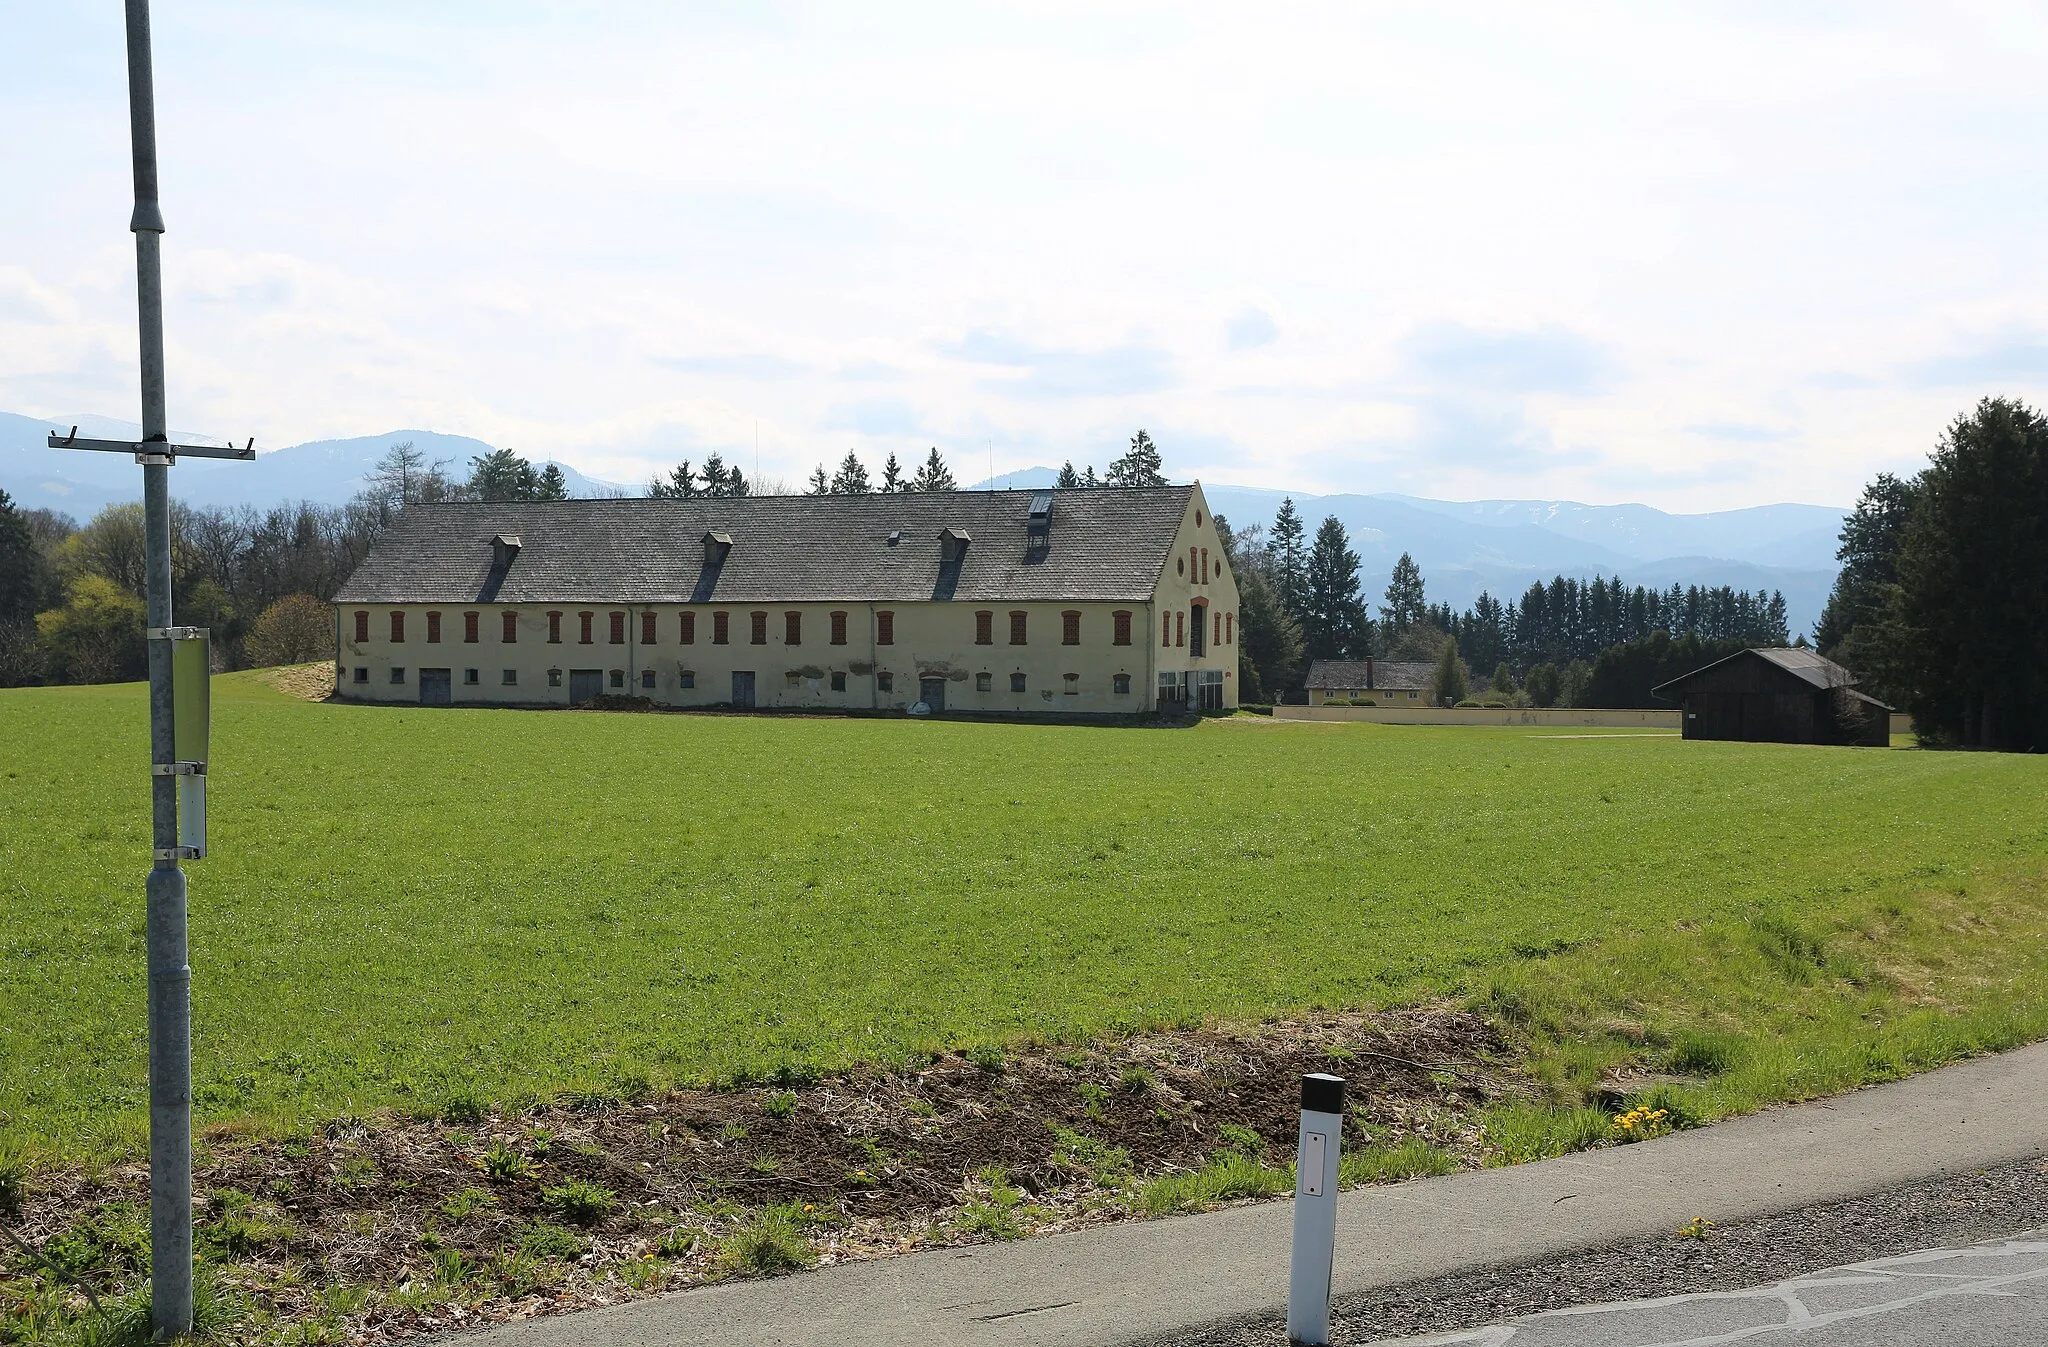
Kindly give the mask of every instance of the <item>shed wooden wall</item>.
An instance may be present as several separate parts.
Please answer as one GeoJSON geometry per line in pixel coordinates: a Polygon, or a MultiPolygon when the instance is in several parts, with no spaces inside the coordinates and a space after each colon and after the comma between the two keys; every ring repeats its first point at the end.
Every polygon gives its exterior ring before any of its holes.
{"type": "Polygon", "coordinates": [[[1813,742],[1815,731],[1814,689],[1755,657],[1742,657],[1719,664],[1694,676],[1684,688],[1683,731],[1685,738],[1782,742],[1813,742]]]}
{"type": "Polygon", "coordinates": [[[1887,719],[1880,710],[1872,716],[1879,729],[1858,731],[1837,724],[1835,692],[1821,689],[1759,657],[1731,659],[1692,678],[1683,689],[1683,735],[1689,739],[1702,739],[1821,744],[1861,742],[1883,746],[1887,719]]]}

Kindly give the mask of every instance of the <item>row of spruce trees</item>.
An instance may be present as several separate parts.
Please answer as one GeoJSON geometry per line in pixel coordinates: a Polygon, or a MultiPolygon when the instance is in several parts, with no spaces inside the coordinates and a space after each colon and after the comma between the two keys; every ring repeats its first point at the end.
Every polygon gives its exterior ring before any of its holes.
{"type": "Polygon", "coordinates": [[[1586,581],[1561,576],[1532,586],[1512,604],[1484,592],[1464,612],[1428,600],[1422,570],[1407,552],[1395,564],[1375,621],[1365,596],[1359,559],[1340,520],[1326,516],[1311,539],[1291,497],[1284,500],[1270,528],[1255,523],[1238,530],[1219,518],[1240,584],[1244,700],[1299,698],[1309,663],[1318,659],[1376,659],[1437,664],[1437,698],[1454,703],[1475,691],[1538,705],[1649,706],[1649,687],[1745,645],[1783,645],[1789,641],[1783,594],[1695,586],[1658,591],[1604,577],[1586,581]],[[1468,670],[1493,671],[1473,679],[1468,670]]]}
{"type": "Polygon", "coordinates": [[[1935,742],[2009,750],[2048,751],[2048,417],[2018,400],[1988,397],[1948,426],[1923,470],[1908,478],[1880,473],[1865,490],[1841,535],[1839,576],[1815,632],[1819,650],[1860,674],[1867,691],[1912,712],[1918,734],[1935,742]]]}

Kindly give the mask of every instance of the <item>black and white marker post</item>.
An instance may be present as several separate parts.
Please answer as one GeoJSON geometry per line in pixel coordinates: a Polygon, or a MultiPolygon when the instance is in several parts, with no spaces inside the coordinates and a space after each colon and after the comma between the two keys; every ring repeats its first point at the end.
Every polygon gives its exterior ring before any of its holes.
{"type": "Polygon", "coordinates": [[[1298,1347],[1328,1347],[1338,1180],[1346,1084],[1343,1078],[1317,1072],[1302,1077],[1294,1220],[1287,1321],[1288,1341],[1298,1347]]]}
{"type": "Polygon", "coordinates": [[[254,448],[171,445],[167,435],[160,244],[164,227],[159,200],[148,0],[125,0],[135,208],[129,226],[136,240],[142,429],[138,443],[50,435],[50,447],[133,454],[143,469],[154,866],[145,882],[150,1120],[151,1275],[153,1332],[159,1342],[190,1332],[193,1312],[191,1176],[190,970],[187,962],[186,879],[179,862],[204,855],[204,803],[208,669],[205,629],[173,627],[168,470],[180,455],[251,461],[254,448]]]}

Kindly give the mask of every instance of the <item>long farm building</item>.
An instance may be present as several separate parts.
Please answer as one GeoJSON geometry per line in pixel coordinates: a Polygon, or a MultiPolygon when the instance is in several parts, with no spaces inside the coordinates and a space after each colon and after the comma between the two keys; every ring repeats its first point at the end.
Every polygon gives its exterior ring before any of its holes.
{"type": "Polygon", "coordinates": [[[422,504],[404,511],[335,600],[338,694],[367,701],[444,704],[576,705],[614,694],[680,707],[962,711],[1007,714],[1133,713],[1165,708],[1225,709],[1237,705],[1237,587],[1199,486],[1121,489],[422,504]]]}

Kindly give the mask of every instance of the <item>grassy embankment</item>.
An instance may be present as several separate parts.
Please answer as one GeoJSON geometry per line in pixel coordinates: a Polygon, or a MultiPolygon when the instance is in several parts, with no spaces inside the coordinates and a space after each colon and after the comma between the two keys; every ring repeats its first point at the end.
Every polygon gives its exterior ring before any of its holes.
{"type": "MultiPolygon", "coordinates": [[[[939,1046],[1091,1036],[1312,1008],[1466,997],[1520,1032],[1552,1102],[1502,1113],[1488,1129],[1511,1159],[1584,1141],[1607,1116],[1575,1108],[1618,1070],[1664,1071],[1691,1082],[1658,1097],[1697,1118],[1828,1091],[2048,1033],[2048,758],[1687,743],[1668,738],[1234,721],[1164,729],[365,708],[302,703],[238,674],[216,688],[213,857],[192,867],[195,1065],[201,1123],[246,1117],[277,1125],[473,1096],[512,1105],[585,1084],[628,1096],[667,1085],[906,1060],[939,1046]]],[[[145,1129],[140,875],[145,863],[144,703],[137,686],[0,691],[0,1129],[52,1157],[134,1153],[145,1129]]]]}

